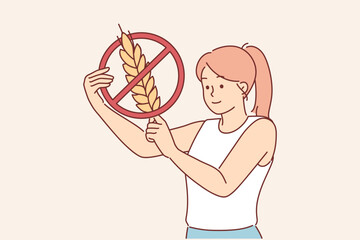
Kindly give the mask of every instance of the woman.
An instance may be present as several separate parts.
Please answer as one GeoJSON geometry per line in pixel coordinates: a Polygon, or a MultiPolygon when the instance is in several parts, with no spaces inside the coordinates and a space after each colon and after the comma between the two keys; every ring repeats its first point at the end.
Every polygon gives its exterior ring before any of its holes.
{"type": "Polygon", "coordinates": [[[276,144],[276,127],[269,118],[269,113],[272,96],[271,74],[265,57],[261,50],[253,46],[244,47],[228,46],[221,47],[203,55],[197,63],[196,74],[203,87],[203,97],[206,104],[212,112],[221,116],[221,118],[195,122],[187,125],[170,130],[165,120],[159,116],[149,120],[145,135],[143,130],[106,106],[97,91],[100,87],[109,87],[114,77],[107,74],[108,68],[95,71],[85,77],[84,86],[88,98],[94,109],[116,136],[132,151],[137,155],[143,157],[153,157],[162,155],[170,159],[186,176],[186,182],[188,198],[188,205],[186,219],[188,226],[186,238],[262,238],[260,233],[256,226],[257,220],[257,202],[261,188],[272,163],[276,144]],[[255,105],[253,111],[256,116],[247,116],[245,108],[245,101],[254,83],[256,92],[255,105]]]}

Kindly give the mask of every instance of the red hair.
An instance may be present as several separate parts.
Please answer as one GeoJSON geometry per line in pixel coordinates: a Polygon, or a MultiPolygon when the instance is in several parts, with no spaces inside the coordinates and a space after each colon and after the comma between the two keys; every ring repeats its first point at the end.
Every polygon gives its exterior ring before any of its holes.
{"type": "Polygon", "coordinates": [[[272,97],[272,82],[270,70],[265,56],[260,49],[254,46],[248,46],[244,48],[246,44],[242,47],[232,46],[225,46],[217,48],[210,52],[203,55],[199,60],[196,67],[196,73],[197,77],[201,82],[202,72],[206,65],[210,67],[216,74],[227,80],[233,81],[244,82],[248,85],[248,89],[244,93],[246,97],[255,83],[256,98],[254,107],[252,111],[259,116],[269,117],[269,113],[272,97]]]}

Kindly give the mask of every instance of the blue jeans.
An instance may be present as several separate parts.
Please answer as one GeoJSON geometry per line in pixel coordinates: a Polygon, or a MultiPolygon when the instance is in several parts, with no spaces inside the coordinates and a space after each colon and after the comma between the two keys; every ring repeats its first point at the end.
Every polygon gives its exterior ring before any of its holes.
{"type": "Polygon", "coordinates": [[[187,230],[186,239],[203,239],[201,238],[210,239],[245,239],[262,239],[262,237],[256,226],[252,226],[246,228],[235,230],[204,230],[188,227],[187,230]]]}

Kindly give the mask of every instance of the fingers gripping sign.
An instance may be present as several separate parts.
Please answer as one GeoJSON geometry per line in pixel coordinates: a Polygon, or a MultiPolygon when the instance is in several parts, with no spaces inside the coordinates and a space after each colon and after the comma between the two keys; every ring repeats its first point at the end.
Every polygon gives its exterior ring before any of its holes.
{"type": "Polygon", "coordinates": [[[150,142],[154,142],[154,140],[155,139],[151,138],[151,134],[155,134],[155,130],[159,129],[159,125],[155,120],[155,118],[150,118],[148,124],[147,123],[146,135],[146,139],[150,142]]]}
{"type": "Polygon", "coordinates": [[[165,157],[169,157],[173,152],[177,150],[175,143],[169,128],[166,122],[162,117],[158,116],[155,117],[150,119],[149,118],[149,122],[147,126],[146,133],[146,137],[149,142],[154,142],[158,148],[165,157]]]}
{"type": "Polygon", "coordinates": [[[105,87],[109,87],[112,82],[114,78],[112,75],[106,74],[109,70],[109,67],[98,70],[97,70],[89,74],[85,77],[84,84],[84,88],[86,92],[87,95],[91,94],[92,95],[97,94],[98,89],[101,88],[105,87]]]}

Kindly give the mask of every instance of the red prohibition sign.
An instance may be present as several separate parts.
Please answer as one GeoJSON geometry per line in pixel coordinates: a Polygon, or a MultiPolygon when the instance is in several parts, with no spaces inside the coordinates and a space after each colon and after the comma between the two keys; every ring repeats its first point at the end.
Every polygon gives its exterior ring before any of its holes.
{"type": "MultiPolygon", "coordinates": [[[[134,79],[113,98],[110,95],[107,88],[101,88],[101,91],[107,102],[116,110],[125,115],[129,117],[138,118],[150,118],[158,115],[164,112],[170,108],[177,100],[182,90],[184,83],[184,67],[180,56],[174,47],[166,40],[161,37],[154,34],[148,33],[133,33],[129,34],[131,39],[146,39],[154,41],[164,46],[164,49],[146,66],[144,70],[139,73],[134,79]],[[118,103],[126,94],[130,92],[133,87],[150,71],[162,60],[166,57],[170,52],[173,57],[178,68],[178,76],[177,85],[175,91],[170,99],[165,104],[155,111],[142,113],[140,112],[134,112],[121,107],[118,103]]],[[[108,60],[110,56],[120,45],[121,39],[113,42],[108,48],[104,54],[101,60],[100,64],[99,69],[105,68],[108,60]]]]}

